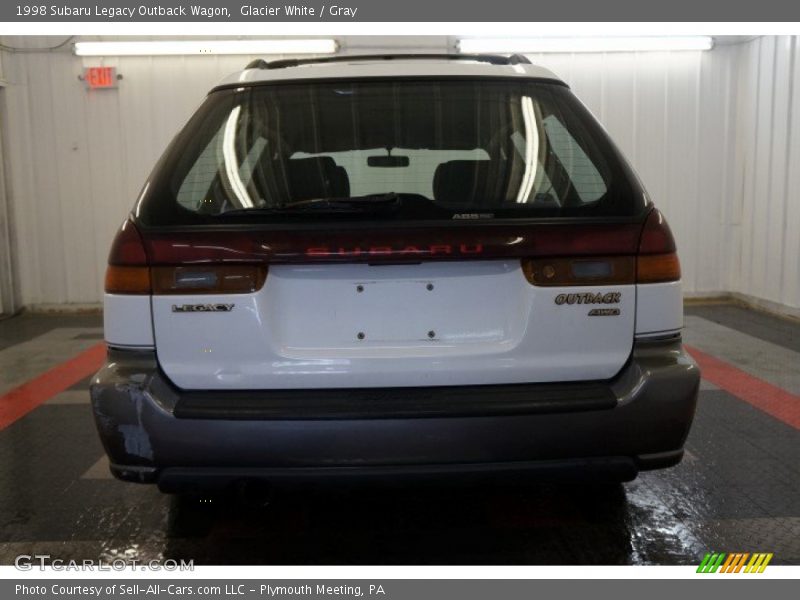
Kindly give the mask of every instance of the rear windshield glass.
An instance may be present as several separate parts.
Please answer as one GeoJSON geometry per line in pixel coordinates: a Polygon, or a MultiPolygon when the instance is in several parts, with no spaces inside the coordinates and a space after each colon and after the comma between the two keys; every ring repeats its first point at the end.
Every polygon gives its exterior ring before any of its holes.
{"type": "Polygon", "coordinates": [[[321,82],[256,86],[213,92],[161,159],[138,212],[146,224],[169,224],[246,219],[269,220],[339,218],[401,219],[518,218],[573,216],[630,216],[642,212],[643,202],[627,166],[594,120],[566,87],[556,84],[494,80],[454,81],[369,81],[321,82]]]}

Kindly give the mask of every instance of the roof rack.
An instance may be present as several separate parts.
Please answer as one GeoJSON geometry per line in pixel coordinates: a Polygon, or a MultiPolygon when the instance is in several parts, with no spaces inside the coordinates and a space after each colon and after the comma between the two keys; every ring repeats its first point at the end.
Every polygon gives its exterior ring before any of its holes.
{"type": "Polygon", "coordinates": [[[264,69],[268,68],[268,63],[264,59],[258,58],[260,59],[255,59],[246,65],[245,70],[252,69],[264,69]]]}
{"type": "Polygon", "coordinates": [[[268,62],[262,59],[255,59],[247,65],[245,69],[279,69],[311,64],[360,61],[425,60],[458,60],[484,62],[495,65],[532,64],[526,56],[519,54],[507,56],[484,54],[418,54],[380,54],[342,55],[329,57],[309,58],[297,58],[281,59],[268,62]]]}

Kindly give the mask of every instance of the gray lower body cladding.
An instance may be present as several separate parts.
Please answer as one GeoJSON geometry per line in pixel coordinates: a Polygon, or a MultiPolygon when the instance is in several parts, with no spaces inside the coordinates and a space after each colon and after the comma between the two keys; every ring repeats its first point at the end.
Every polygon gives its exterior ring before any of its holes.
{"type": "Polygon", "coordinates": [[[196,480],[216,482],[255,477],[268,479],[382,476],[507,473],[569,469],[617,471],[621,478],[633,478],[638,470],[666,467],[679,462],[694,413],[700,377],[699,370],[677,340],[637,342],[628,363],[614,380],[603,382],[518,386],[474,386],[442,389],[408,389],[408,404],[421,407],[417,413],[402,404],[403,389],[375,390],[375,398],[388,399],[381,409],[369,404],[370,390],[353,391],[354,400],[348,401],[348,392],[320,391],[321,403],[312,390],[274,393],[266,392],[183,392],[173,387],[158,367],[154,352],[110,351],[108,361],[91,383],[92,404],[99,433],[116,477],[130,481],[157,482],[165,489],[196,480]],[[438,393],[447,407],[436,406],[438,393]]]}

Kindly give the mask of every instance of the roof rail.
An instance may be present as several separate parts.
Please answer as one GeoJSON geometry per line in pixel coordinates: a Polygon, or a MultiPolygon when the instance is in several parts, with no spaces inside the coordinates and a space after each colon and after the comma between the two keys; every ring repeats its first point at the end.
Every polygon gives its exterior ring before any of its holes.
{"type": "Polygon", "coordinates": [[[268,68],[268,63],[264,59],[255,59],[246,65],[245,70],[250,69],[264,69],[268,68]]]}
{"type": "Polygon", "coordinates": [[[345,55],[311,58],[296,58],[280,59],[268,62],[262,59],[257,59],[248,64],[246,68],[251,69],[279,69],[310,64],[360,61],[423,60],[458,60],[484,62],[495,65],[531,64],[527,57],[519,54],[515,54],[508,57],[499,55],[483,54],[418,54],[381,54],[345,55]]]}
{"type": "Polygon", "coordinates": [[[513,54],[508,57],[508,64],[514,65],[515,64],[532,64],[528,57],[524,55],[516,53],[518,54],[513,54]]]}

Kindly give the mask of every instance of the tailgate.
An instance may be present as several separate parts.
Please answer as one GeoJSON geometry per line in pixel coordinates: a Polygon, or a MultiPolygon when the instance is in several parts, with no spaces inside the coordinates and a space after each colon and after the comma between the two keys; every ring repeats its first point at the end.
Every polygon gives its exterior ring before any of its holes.
{"type": "Polygon", "coordinates": [[[183,389],[265,389],[434,386],[596,380],[612,378],[623,366],[631,351],[634,331],[635,285],[544,287],[530,285],[518,259],[425,262],[414,264],[271,264],[264,287],[251,294],[152,296],[156,346],[160,365],[172,381],[183,389]],[[596,308],[614,306],[605,312],[596,308]]]}

